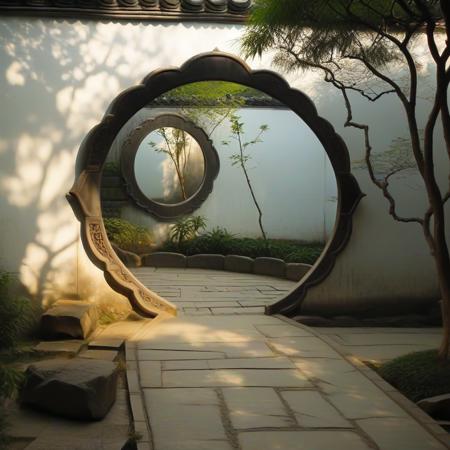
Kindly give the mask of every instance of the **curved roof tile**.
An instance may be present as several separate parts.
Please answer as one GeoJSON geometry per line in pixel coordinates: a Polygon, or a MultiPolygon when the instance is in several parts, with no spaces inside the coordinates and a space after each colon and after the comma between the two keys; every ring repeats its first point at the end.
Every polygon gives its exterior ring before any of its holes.
{"type": "Polygon", "coordinates": [[[50,17],[88,18],[101,20],[110,19],[116,20],[118,19],[148,21],[152,20],[223,22],[244,22],[252,6],[252,0],[5,0],[0,2],[0,15],[16,15],[50,17]]]}

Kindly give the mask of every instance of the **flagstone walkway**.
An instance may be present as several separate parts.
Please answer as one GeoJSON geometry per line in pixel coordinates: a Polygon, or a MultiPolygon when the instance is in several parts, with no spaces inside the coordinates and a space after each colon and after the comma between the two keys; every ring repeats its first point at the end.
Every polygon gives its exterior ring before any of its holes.
{"type": "Polygon", "coordinates": [[[140,280],[176,304],[180,311],[179,317],[161,317],[143,326],[127,343],[126,349],[130,398],[135,427],[141,438],[138,445],[139,450],[340,450],[428,450],[449,448],[445,445],[446,433],[416,407],[404,409],[408,402],[355,358],[346,358],[330,340],[324,340],[318,332],[281,317],[271,317],[263,315],[263,306],[273,301],[292,286],[291,282],[268,277],[198,270],[160,269],[138,269],[134,271],[140,280]]]}

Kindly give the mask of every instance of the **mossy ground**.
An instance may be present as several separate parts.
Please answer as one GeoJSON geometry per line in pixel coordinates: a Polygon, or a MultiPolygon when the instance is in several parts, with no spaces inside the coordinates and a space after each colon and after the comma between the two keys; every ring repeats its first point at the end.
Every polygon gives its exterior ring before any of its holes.
{"type": "Polygon", "coordinates": [[[416,402],[421,399],[443,394],[450,393],[450,361],[439,361],[437,350],[427,350],[408,354],[394,359],[381,365],[376,368],[377,372],[389,383],[396,388],[412,401],[416,402]]]}

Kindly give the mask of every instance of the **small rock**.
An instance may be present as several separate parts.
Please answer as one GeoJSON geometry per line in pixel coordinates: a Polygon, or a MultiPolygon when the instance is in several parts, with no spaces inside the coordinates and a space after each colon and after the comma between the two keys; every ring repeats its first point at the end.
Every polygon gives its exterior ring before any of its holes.
{"type": "Polygon", "coordinates": [[[49,353],[58,353],[77,354],[81,349],[84,345],[84,341],[74,340],[66,340],[62,341],[43,341],[38,344],[33,348],[37,351],[49,353]]]}
{"type": "Polygon", "coordinates": [[[142,265],[148,267],[156,267],[179,268],[186,268],[186,256],[182,254],[169,252],[153,252],[155,253],[144,255],[142,257],[142,265]]]}
{"type": "Polygon", "coordinates": [[[20,399],[22,403],[44,411],[68,418],[87,420],[100,420],[105,416],[115,401],[117,388],[118,372],[116,365],[109,361],[74,358],[76,359],[64,360],[59,359],[43,361],[30,365],[25,373],[25,382],[20,399]]]}
{"type": "Polygon", "coordinates": [[[187,259],[187,266],[190,268],[198,268],[216,270],[224,270],[224,261],[225,259],[223,255],[215,254],[196,254],[198,255],[189,256],[187,259]]]}
{"type": "Polygon", "coordinates": [[[96,328],[97,322],[97,311],[95,305],[85,301],[61,300],[56,302],[53,306],[44,313],[41,318],[41,331],[44,337],[49,338],[65,336],[77,339],[84,339],[96,328]]]}
{"type": "Polygon", "coordinates": [[[226,255],[224,261],[224,269],[227,271],[243,273],[252,273],[253,271],[254,259],[245,256],[233,255],[226,255]]]}
{"type": "Polygon", "coordinates": [[[121,261],[128,267],[139,267],[142,265],[141,258],[140,256],[132,252],[127,251],[122,249],[113,243],[111,243],[113,249],[121,261]]]}
{"type": "Polygon", "coordinates": [[[310,270],[312,266],[308,264],[298,263],[287,263],[286,266],[286,278],[293,281],[300,281],[304,276],[310,270]]]}
{"type": "Polygon", "coordinates": [[[450,392],[449,394],[445,394],[427,398],[420,400],[417,404],[420,408],[426,412],[431,416],[436,419],[443,420],[450,420],[450,392]]]}
{"type": "Polygon", "coordinates": [[[280,259],[267,257],[259,257],[254,260],[254,273],[257,274],[266,275],[281,278],[285,278],[286,270],[286,265],[284,261],[280,259]]]}

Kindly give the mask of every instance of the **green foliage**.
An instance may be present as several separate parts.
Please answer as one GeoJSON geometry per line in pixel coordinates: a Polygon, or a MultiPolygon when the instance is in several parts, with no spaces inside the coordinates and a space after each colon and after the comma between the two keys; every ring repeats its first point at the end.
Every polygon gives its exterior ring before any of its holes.
{"type": "Polygon", "coordinates": [[[202,101],[210,100],[215,102],[219,100],[230,102],[232,97],[241,96],[245,96],[260,97],[265,95],[263,93],[255,89],[236,83],[221,81],[206,81],[202,82],[197,82],[183,85],[170,91],[166,95],[166,97],[175,99],[186,98],[194,98],[201,104],[202,101]]]}
{"type": "MultiPolygon", "coordinates": [[[[9,355],[19,341],[30,328],[34,321],[34,315],[31,303],[28,299],[18,296],[13,293],[12,285],[15,280],[13,276],[6,272],[0,272],[0,351],[5,352],[9,355]]],[[[0,448],[5,448],[9,441],[5,433],[7,425],[2,405],[5,399],[12,398],[16,393],[23,380],[23,375],[20,371],[1,362],[0,365],[0,448]]]]}
{"type": "Polygon", "coordinates": [[[123,219],[117,218],[105,218],[104,223],[109,240],[122,249],[128,251],[138,254],[148,253],[151,249],[153,241],[152,234],[147,228],[135,225],[123,219]]]}
{"type": "Polygon", "coordinates": [[[388,382],[395,387],[407,397],[414,402],[424,398],[449,393],[450,391],[450,361],[440,361],[436,350],[429,350],[425,351],[411,353],[394,359],[381,365],[378,369],[379,374],[388,382]]]}
{"type": "MultiPolygon", "coordinates": [[[[270,128],[264,124],[260,126],[259,131],[255,138],[249,141],[243,141],[245,132],[244,128],[244,124],[241,120],[240,116],[233,114],[230,116],[231,130],[231,137],[236,143],[238,149],[238,153],[232,154],[230,158],[232,162],[232,166],[238,165],[242,170],[254,204],[258,212],[258,222],[263,239],[266,240],[267,236],[264,229],[262,221],[262,215],[263,215],[261,206],[258,201],[248,172],[247,164],[251,157],[247,152],[249,147],[261,142],[262,142],[261,135],[270,128]]],[[[223,141],[223,145],[228,145],[230,141],[223,141]]]]}
{"type": "Polygon", "coordinates": [[[204,229],[206,226],[206,219],[201,216],[195,216],[191,217],[187,217],[177,220],[175,224],[171,228],[169,235],[169,241],[179,247],[180,246],[187,241],[194,238],[198,235],[199,231],[204,229]]]}
{"type": "Polygon", "coordinates": [[[183,99],[187,99],[190,103],[198,106],[186,107],[181,107],[180,112],[182,115],[196,124],[200,127],[210,136],[234,111],[245,103],[245,96],[260,96],[265,95],[256,90],[239,84],[220,81],[208,81],[206,82],[198,82],[185,85],[168,92],[165,96],[169,98],[177,99],[182,105],[183,99]]]}
{"type": "Polygon", "coordinates": [[[391,41],[385,37],[384,31],[391,30],[400,31],[410,29],[414,33],[420,33],[422,28],[413,26],[425,21],[425,16],[429,13],[430,17],[442,18],[438,0],[422,2],[395,0],[293,0],[257,0],[251,15],[248,28],[241,43],[246,56],[260,55],[265,51],[275,48],[282,52],[277,56],[284,56],[281,60],[287,63],[286,69],[291,63],[300,68],[303,64],[307,67],[316,64],[322,64],[335,58],[348,57],[362,57],[376,67],[380,67],[399,58],[399,53],[391,41]],[[418,6],[420,2],[427,11],[426,15],[418,6]],[[294,54],[289,55],[288,50],[295,50],[294,54]]]}
{"type": "Polygon", "coordinates": [[[2,365],[0,368],[0,400],[5,399],[12,398],[18,391],[19,387],[23,381],[24,377],[24,373],[12,367],[2,365]]]}
{"type": "Polygon", "coordinates": [[[241,255],[253,258],[260,257],[273,257],[282,259],[287,262],[298,262],[302,263],[313,264],[320,255],[323,249],[323,244],[317,243],[304,243],[296,241],[265,239],[240,238],[230,233],[225,228],[216,228],[211,231],[189,240],[184,240],[179,246],[176,242],[170,241],[165,242],[160,251],[171,251],[180,252],[186,255],[205,254],[241,255]]]}
{"type": "Polygon", "coordinates": [[[33,309],[30,300],[13,294],[12,291],[12,284],[15,278],[7,272],[0,272],[0,350],[8,349],[14,347],[19,339],[21,339],[24,333],[29,330],[34,321],[33,309]]]}

